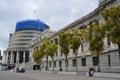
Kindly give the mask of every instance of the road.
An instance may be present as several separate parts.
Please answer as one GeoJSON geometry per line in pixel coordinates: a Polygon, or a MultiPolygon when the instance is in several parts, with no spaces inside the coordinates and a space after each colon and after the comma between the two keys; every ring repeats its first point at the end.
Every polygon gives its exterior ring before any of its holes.
{"type": "Polygon", "coordinates": [[[38,71],[29,71],[25,73],[17,73],[9,71],[0,71],[0,80],[120,80],[120,79],[114,79],[116,78],[112,79],[110,78],[106,78],[92,77],[88,77],[84,75],[76,75],[78,76],[72,75],[68,75],[54,74],[42,73],[38,71]]]}

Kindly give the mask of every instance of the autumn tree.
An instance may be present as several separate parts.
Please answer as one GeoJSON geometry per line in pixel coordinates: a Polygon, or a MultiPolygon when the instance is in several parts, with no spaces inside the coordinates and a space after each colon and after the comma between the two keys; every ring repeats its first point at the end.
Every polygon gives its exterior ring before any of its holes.
{"type": "Polygon", "coordinates": [[[78,71],[77,58],[78,50],[81,43],[80,36],[80,32],[77,30],[69,30],[67,31],[68,35],[68,44],[71,49],[73,49],[73,53],[75,56],[75,61],[76,71],[78,71]]]}
{"type": "Polygon", "coordinates": [[[44,54],[39,51],[41,50],[37,50],[37,49],[33,51],[32,56],[35,62],[40,65],[41,68],[42,57],[43,59],[44,54]]]}
{"type": "Polygon", "coordinates": [[[65,62],[66,72],[68,69],[68,58],[67,58],[69,51],[69,47],[68,43],[69,45],[68,40],[68,36],[69,36],[67,32],[65,31],[61,31],[59,35],[59,46],[60,44],[62,54],[64,54],[65,58],[65,62]]]}
{"type": "Polygon", "coordinates": [[[57,44],[56,44],[52,42],[51,42],[46,46],[46,50],[45,48],[47,54],[52,58],[53,68],[54,71],[54,56],[56,52],[57,54],[57,48],[58,50],[57,44]]]}
{"type": "Polygon", "coordinates": [[[49,44],[50,44],[50,40],[48,38],[44,38],[46,39],[41,40],[40,46],[38,47],[40,47],[40,51],[44,54],[44,57],[46,57],[46,67],[45,67],[47,71],[48,69],[48,62],[49,54],[46,49],[49,44]]]}
{"type": "MultiPolygon", "coordinates": [[[[87,28],[86,33],[86,37],[85,35],[86,40],[89,44],[89,47],[88,47],[91,52],[92,55],[94,55],[99,59],[100,52],[101,53],[103,50],[104,41],[103,43],[104,34],[100,26],[98,25],[94,22],[89,26],[91,27],[87,28]]],[[[100,67],[99,62],[98,60],[97,66],[98,64],[98,71],[100,71],[100,67]]]]}
{"type": "Polygon", "coordinates": [[[101,13],[101,15],[104,20],[104,22],[102,26],[103,28],[104,31],[105,29],[105,35],[106,33],[108,42],[112,41],[112,43],[114,43],[118,45],[119,53],[120,55],[120,6],[113,6],[115,7],[111,7],[104,9],[101,13]]]}

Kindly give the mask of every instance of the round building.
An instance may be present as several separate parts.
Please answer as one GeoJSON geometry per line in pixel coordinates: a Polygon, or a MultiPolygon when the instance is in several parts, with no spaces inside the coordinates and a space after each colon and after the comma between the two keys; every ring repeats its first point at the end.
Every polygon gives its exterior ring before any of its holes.
{"type": "Polygon", "coordinates": [[[10,34],[9,40],[9,44],[7,49],[4,54],[6,56],[4,60],[4,63],[7,64],[13,64],[18,63],[29,62],[29,54],[30,56],[29,47],[30,43],[32,39],[33,38],[42,33],[44,30],[49,28],[46,24],[38,20],[26,20],[18,22],[17,21],[15,32],[16,33],[10,34]]]}

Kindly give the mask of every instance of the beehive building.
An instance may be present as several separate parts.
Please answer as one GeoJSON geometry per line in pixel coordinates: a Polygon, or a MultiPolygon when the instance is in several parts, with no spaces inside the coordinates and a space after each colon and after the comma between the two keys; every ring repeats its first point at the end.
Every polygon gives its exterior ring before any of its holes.
{"type": "Polygon", "coordinates": [[[13,65],[17,63],[29,62],[29,56],[30,54],[29,49],[29,45],[31,41],[31,39],[42,33],[44,30],[49,28],[46,24],[38,20],[23,20],[25,21],[21,21],[17,22],[15,32],[16,33],[10,34],[9,39],[9,44],[7,49],[8,50],[4,51],[3,57],[4,55],[3,59],[4,57],[3,61],[3,64],[13,64],[13,65]]]}

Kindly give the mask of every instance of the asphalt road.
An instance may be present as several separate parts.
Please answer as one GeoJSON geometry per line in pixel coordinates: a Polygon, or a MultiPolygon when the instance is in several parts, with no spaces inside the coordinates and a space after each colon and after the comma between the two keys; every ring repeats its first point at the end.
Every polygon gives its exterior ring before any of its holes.
{"type": "Polygon", "coordinates": [[[120,79],[110,78],[106,78],[94,77],[90,77],[83,75],[76,75],[78,76],[74,75],[69,75],[55,74],[47,73],[43,73],[39,71],[28,71],[25,73],[18,73],[10,71],[0,71],[0,80],[120,80],[120,79]]]}

